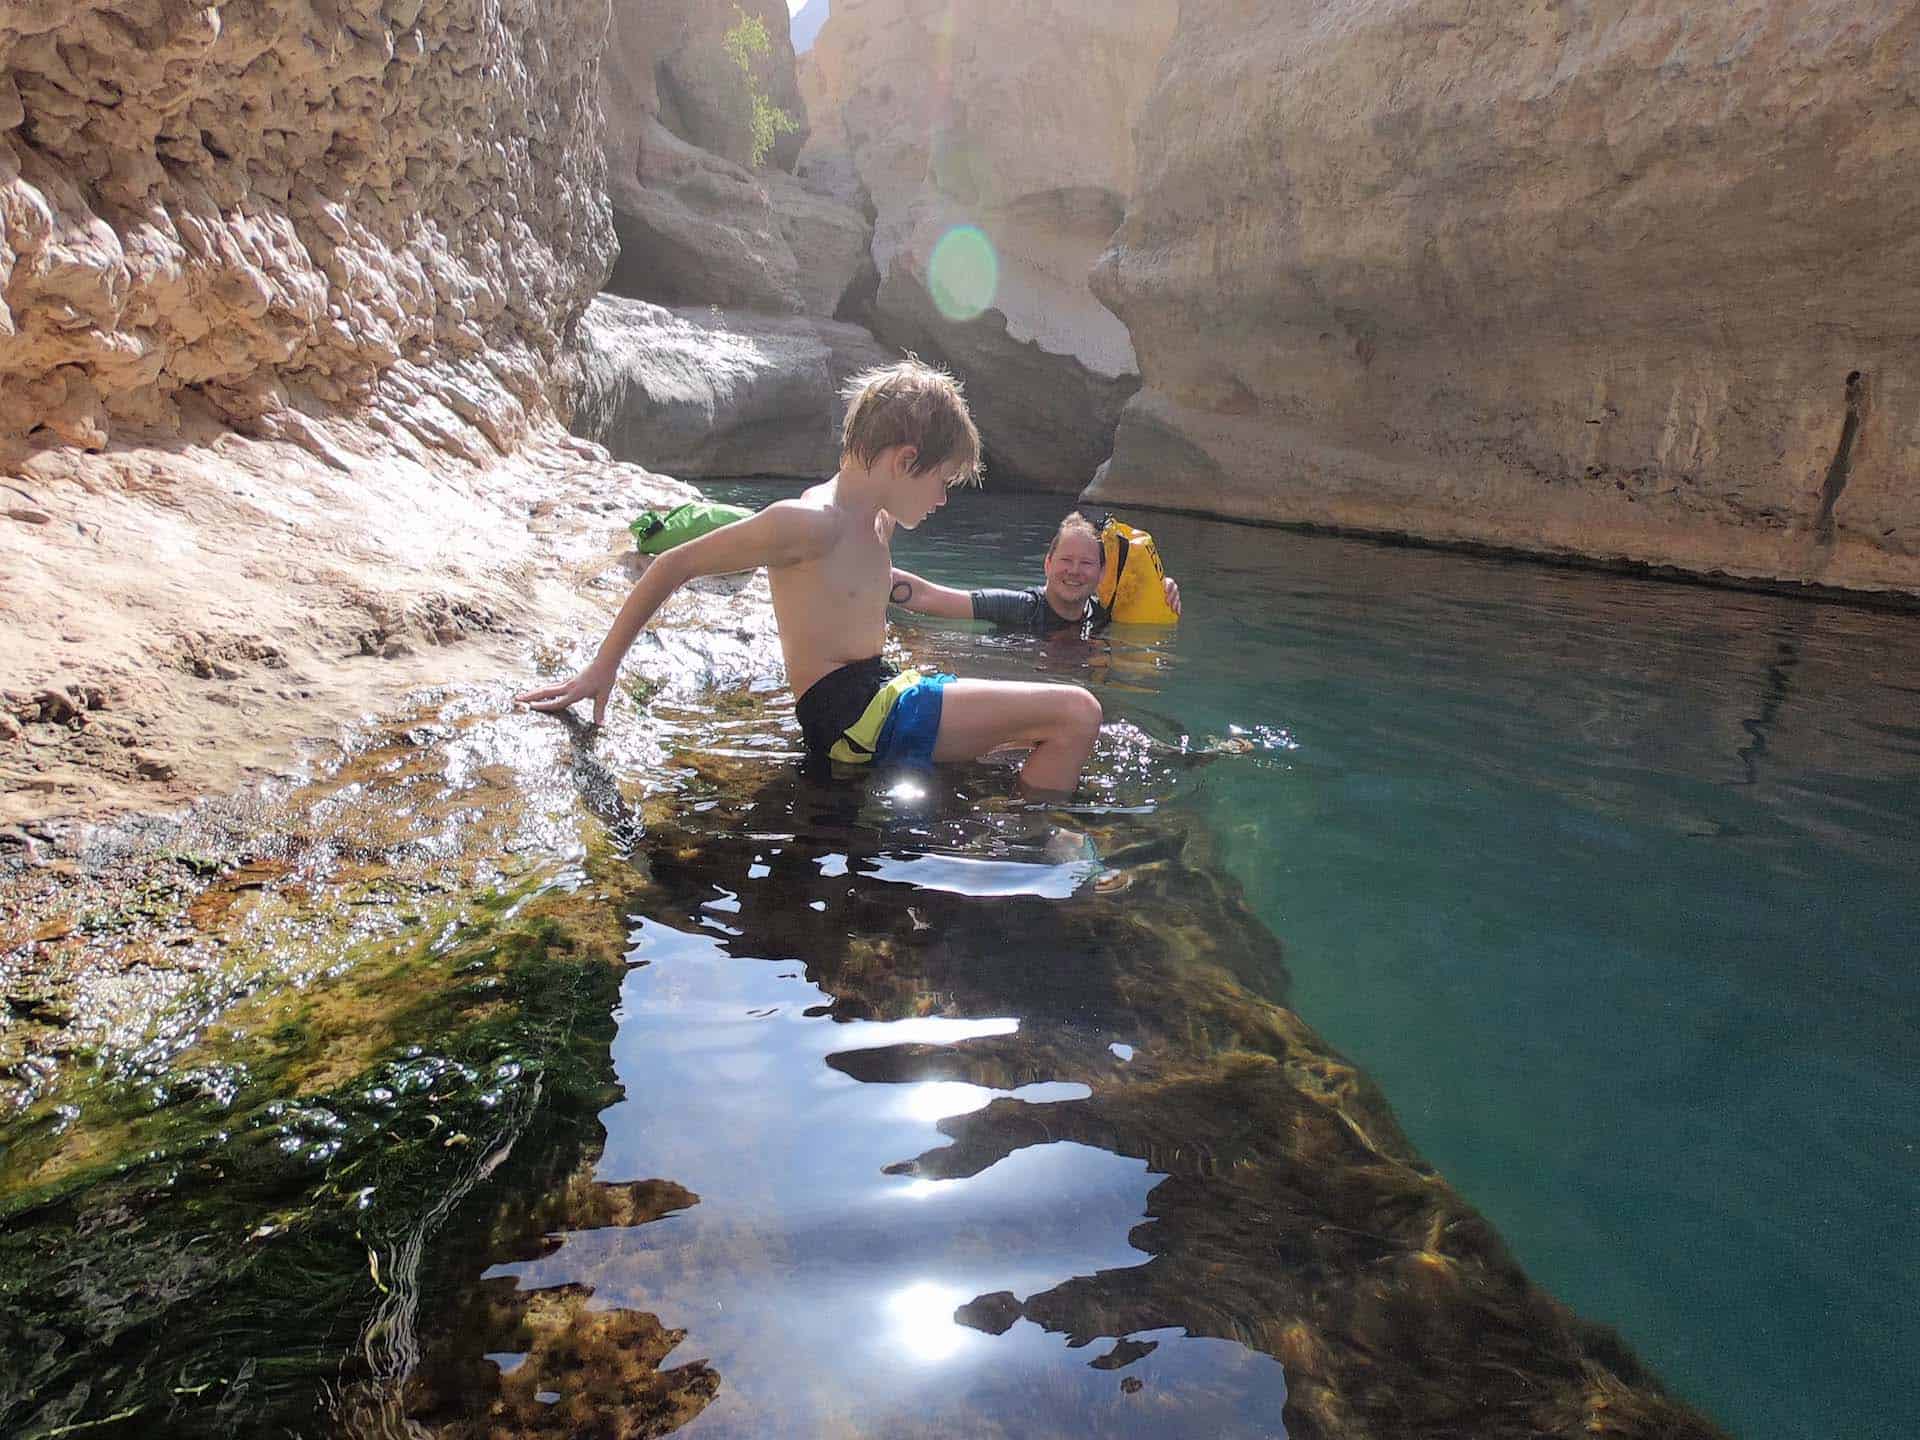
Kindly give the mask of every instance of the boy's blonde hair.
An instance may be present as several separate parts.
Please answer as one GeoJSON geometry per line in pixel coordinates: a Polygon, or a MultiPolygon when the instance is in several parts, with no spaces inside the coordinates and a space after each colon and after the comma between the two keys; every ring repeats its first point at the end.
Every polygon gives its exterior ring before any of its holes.
{"type": "Polygon", "coordinates": [[[843,430],[842,455],[871,466],[885,450],[900,445],[913,446],[917,452],[912,474],[959,465],[953,484],[980,480],[981,441],[963,396],[961,384],[953,376],[910,355],[901,362],[852,375],[841,392],[847,407],[843,430]]]}

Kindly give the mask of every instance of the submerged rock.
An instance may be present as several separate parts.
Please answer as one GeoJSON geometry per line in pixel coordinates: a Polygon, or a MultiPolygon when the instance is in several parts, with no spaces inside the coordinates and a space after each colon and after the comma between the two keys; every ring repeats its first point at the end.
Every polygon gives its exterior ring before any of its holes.
{"type": "MultiPolygon", "coordinates": [[[[264,973],[234,963],[192,1025],[93,1089],[77,1082],[7,1132],[0,1192],[9,1280],[0,1417],[12,1428],[79,1424],[158,1405],[183,1435],[330,1423],[349,1434],[422,1425],[444,1435],[667,1434],[706,1410],[715,1433],[815,1432],[833,1417],[887,1416],[884,1434],[971,1434],[980,1418],[1019,1414],[1024,1435],[1130,1432],[1225,1414],[1215,1433],[1711,1438],[1714,1428],[1667,1396],[1624,1347],[1532,1287],[1483,1219],[1412,1151],[1383,1096],[1288,1008],[1285,960],[1189,820],[1136,814],[1058,817],[981,800],[1003,771],[947,771],[937,786],[815,783],[780,753],[793,728],[786,706],[736,691],[728,702],[596,732],[463,699],[379,731],[327,781],[256,818],[254,843],[282,863],[235,866],[209,853],[187,872],[208,897],[179,922],[271,963],[264,973]],[[912,1319],[915,1333],[1007,1344],[951,1383],[922,1379],[908,1411],[862,1409],[880,1334],[780,1335],[796,1271],[876,1299],[922,1274],[927,1257],[875,1251],[884,1218],[756,1178],[732,1195],[681,1172],[713,1151],[766,1156],[769,1178],[804,1144],[824,1184],[893,1208],[961,1204],[946,1278],[988,1273],[1063,1197],[1003,1188],[985,1209],[965,1210],[968,1181],[1036,1157],[1068,1155],[1141,1189],[1065,1215],[1065,1235],[1118,1218],[1117,1262],[956,1292],[912,1319]],[[1116,897],[1049,850],[1060,820],[1076,824],[1133,883],[1116,897]],[[697,1092],[650,1094],[632,1068],[648,1037],[695,1065],[697,1092]],[[939,1145],[897,1118],[907,1096],[957,1082],[993,1093],[939,1109],[939,1145]],[[788,1006],[748,1007],[744,976],[791,987],[788,1006]],[[753,1123],[774,1100],[794,1102],[803,1134],[753,1123]],[[1051,1356],[1007,1394],[995,1363],[1051,1356]],[[1172,1352],[1189,1368],[1163,1386],[1154,1365],[1172,1352]],[[704,1124],[713,1097],[740,1127],[704,1124]],[[1059,1407],[1092,1385],[1100,1408],[1059,1407]]],[[[1155,777],[1108,756],[1098,786],[1124,804],[1155,777]]]]}
{"type": "Polygon", "coordinates": [[[1907,480],[1920,465],[1915,274],[1920,274],[1920,121],[1911,103],[1915,15],[1906,3],[1769,3],[1707,10],[1669,0],[1620,12],[1462,8],[1439,0],[1253,7],[1231,0],[1189,2],[1140,125],[1140,182],[1093,288],[1128,324],[1146,384],[1123,413],[1112,462],[1090,497],[1230,515],[1869,589],[1920,590],[1920,500],[1907,480]]]}
{"type": "MultiPolygon", "coordinates": [[[[1205,837],[1176,821],[1125,819],[1093,829],[1103,851],[1144,856],[1123,899],[1084,885],[1062,899],[1033,892],[969,895],[940,883],[902,888],[902,862],[1010,861],[1043,870],[1047,827],[976,807],[965,779],[910,805],[810,783],[788,767],[700,758],[701,783],[649,812],[645,888],[633,895],[650,925],[681,928],[744,967],[778,958],[831,997],[827,1018],[849,1028],[830,1069],[903,1094],[930,1082],[965,1082],[1003,1095],[938,1122],[951,1142],[886,1168],[910,1184],[967,1180],[1035,1147],[1078,1145],[1143,1161],[1158,1179],[1131,1244],[1152,1258],[1028,1294],[999,1290],[956,1302],[955,1322],[998,1337],[1024,1319],[1077,1345],[1110,1337],[1093,1369],[1131,1368],[1156,1350],[1146,1331],[1218,1337],[1274,1358],[1285,1369],[1287,1433],[1429,1435],[1714,1437],[1716,1428],[1672,1399],[1611,1334],[1581,1321],[1528,1281],[1489,1226],[1412,1151],[1383,1096],[1284,1005],[1285,969],[1278,948],[1210,857],[1205,837]],[[1016,1016],[968,1039],[880,1044],[878,1025],[932,1017],[1016,1016]],[[1032,1105],[1007,1094],[1035,1081],[1084,1085],[1091,1093],[1032,1105]],[[1127,1036],[1126,1061],[1107,1042],[1127,1036]]],[[[664,1240],[601,1241],[582,1232],[583,1259],[566,1264],[567,1236],[538,1274],[587,1274],[605,1292],[631,1293],[634,1265],[669,1297],[709,1267],[715,1294],[738,1295],[766,1265],[769,1283],[790,1264],[781,1230],[712,1220],[684,1236],[685,1260],[664,1240]]],[[[780,1372],[779,1345],[754,1342],[753,1318],[728,1315],[689,1330],[694,1353],[711,1353],[710,1329],[780,1372]]],[[[1208,1403],[1200,1380],[1159,1394],[1163,1424],[1208,1403]]],[[[692,972],[665,982],[679,1005],[699,1005],[692,972]]],[[[929,1394],[925,1417],[970,1413],[929,1394]]],[[[805,1211],[805,1197],[780,1193],[766,1203],[805,1211]]],[[[794,1417],[820,1401],[793,1393],[794,1417]]]]}
{"type": "Polygon", "coordinates": [[[857,371],[898,358],[857,326],[822,320],[713,309],[671,311],[639,301],[604,295],[591,304],[576,333],[579,370],[573,426],[577,434],[606,445],[616,458],[631,459],[690,478],[744,476],[824,477],[839,464],[840,384],[857,371]]]}

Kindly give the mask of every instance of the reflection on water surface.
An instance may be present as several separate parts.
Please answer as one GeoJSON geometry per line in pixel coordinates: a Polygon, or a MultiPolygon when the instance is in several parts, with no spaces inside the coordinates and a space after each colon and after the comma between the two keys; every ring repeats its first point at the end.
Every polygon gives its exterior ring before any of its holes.
{"type": "MultiPolygon", "coordinates": [[[[715,804],[679,803],[636,856],[649,882],[633,926],[612,1057],[625,1098],[607,1111],[595,1185],[669,1187],[682,1201],[642,1226],[560,1227],[534,1252],[485,1272],[524,1304],[567,1292],[608,1313],[642,1312],[678,1337],[664,1364],[717,1378],[688,1433],[760,1434],[774,1421],[803,1435],[1328,1435],[1361,1414],[1417,1434],[1447,1415],[1474,1414],[1487,1434],[1529,1434],[1588,1413],[1600,1374],[1624,1396],[1647,1383],[1632,1361],[1525,1284],[1488,1230],[1406,1148],[1380,1099],[1290,1015],[1241,987],[1236,969],[1284,977],[1275,947],[1233,894],[1187,856],[1190,829],[1120,814],[1079,836],[1081,859],[1067,861],[1047,816],[979,806],[973,779],[942,777],[908,800],[888,781],[829,790],[779,768],[706,760],[715,804]],[[1134,857],[1124,891],[1101,888],[1124,856],[1134,857]]],[[[552,1351],[517,1364],[514,1377],[563,1397],[594,1378],[552,1351]]],[[[1647,1423],[1705,1435],[1697,1421],[1642,1390],[1647,1423]]],[[[1137,803],[1140,783],[1111,771],[1112,792],[1137,803]]],[[[511,1355],[507,1328],[473,1342],[511,1355]]]]}
{"type": "MultiPolygon", "coordinates": [[[[1140,1433],[1146,1417],[1119,1407],[1119,1379],[1023,1318],[999,1336],[963,1324],[954,1313],[981,1296],[1005,1291],[1021,1302],[1075,1276],[1143,1264],[1150,1256],[1127,1243],[1156,1181],[1143,1162],[1069,1140],[1025,1146],[970,1177],[928,1180],[899,1172],[947,1141],[937,1122],[999,1104],[1035,1108],[1090,1095],[1086,1083],[1041,1079],[1004,1090],[945,1080],[857,1079],[834,1067],[849,1052],[915,1046],[964,1049],[970,1038],[1016,1034],[1011,1018],[836,1022],[830,996],[805,980],[794,960],[729,957],[725,942],[644,920],[638,928],[613,1057],[628,1099],[603,1114],[609,1138],[595,1177],[610,1184],[669,1175],[701,1202],[643,1229],[571,1233],[548,1257],[498,1268],[525,1288],[591,1284],[597,1302],[644,1309],[688,1333],[682,1349],[711,1363],[725,1382],[699,1427],[756,1432],[777,1412],[801,1434],[844,1425],[861,1434],[949,1433],[964,1421],[987,1422],[983,1397],[999,1386],[1024,1396],[1008,1419],[1063,1433],[1140,1433]]],[[[1156,1363],[1128,1373],[1172,1389],[1155,1411],[1189,1391],[1226,1390],[1185,1415],[1185,1433],[1277,1434],[1285,1386],[1273,1361],[1236,1354],[1222,1367],[1206,1345],[1174,1335],[1155,1346],[1156,1363]]]]}

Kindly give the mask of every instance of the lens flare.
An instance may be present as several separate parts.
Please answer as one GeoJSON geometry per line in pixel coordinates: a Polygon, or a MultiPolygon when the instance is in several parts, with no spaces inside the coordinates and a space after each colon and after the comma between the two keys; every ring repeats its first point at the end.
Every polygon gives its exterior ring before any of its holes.
{"type": "Polygon", "coordinates": [[[935,305],[948,320],[963,321],[977,317],[995,301],[999,277],[999,262],[994,245],[978,226],[966,225],[950,228],[934,246],[928,265],[928,287],[935,305]]]}

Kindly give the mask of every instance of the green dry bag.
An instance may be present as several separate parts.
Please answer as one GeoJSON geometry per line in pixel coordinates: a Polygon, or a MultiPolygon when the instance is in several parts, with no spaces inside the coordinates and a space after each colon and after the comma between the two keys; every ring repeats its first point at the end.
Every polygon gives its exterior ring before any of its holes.
{"type": "Polygon", "coordinates": [[[749,516],[754,512],[747,508],[704,502],[689,502],[667,512],[645,511],[629,525],[641,554],[657,555],[711,531],[749,516]]]}

